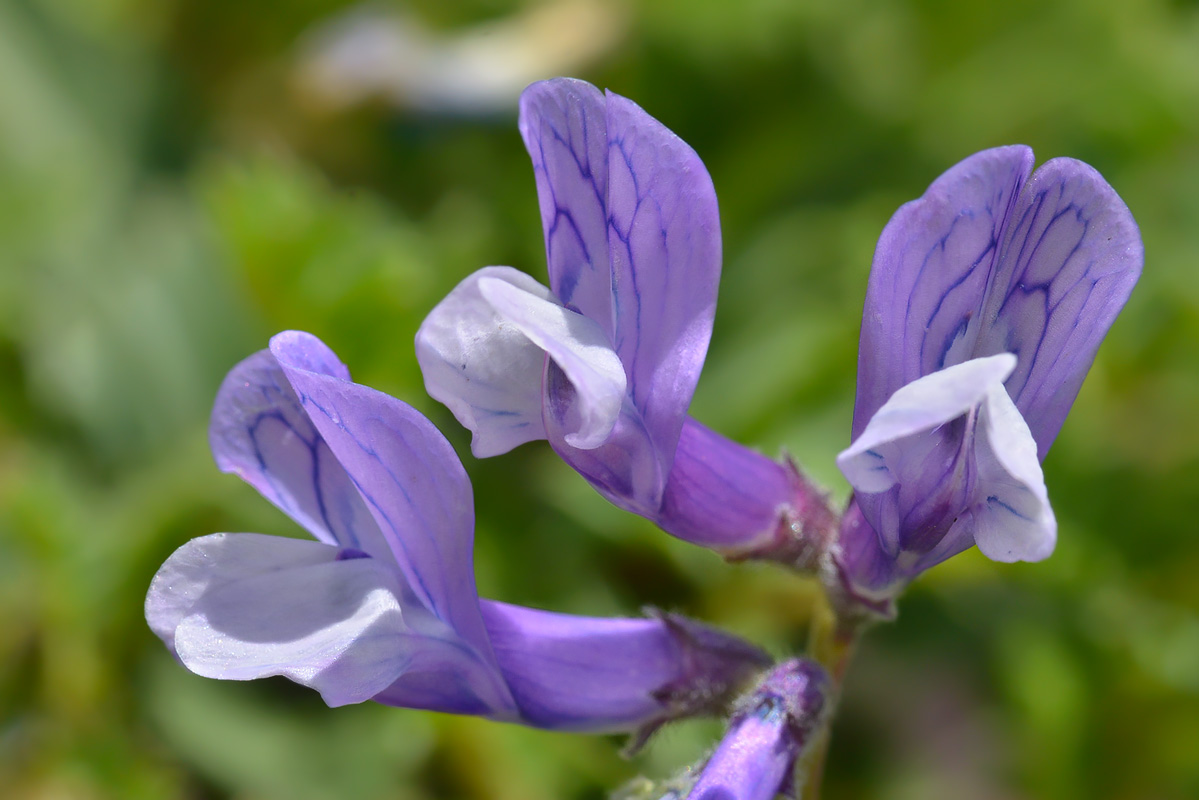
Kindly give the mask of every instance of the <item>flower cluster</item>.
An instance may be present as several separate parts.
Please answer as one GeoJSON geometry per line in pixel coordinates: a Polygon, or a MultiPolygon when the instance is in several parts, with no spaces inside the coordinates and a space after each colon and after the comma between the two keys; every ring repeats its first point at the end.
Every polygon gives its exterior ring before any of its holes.
{"type": "MultiPolygon", "coordinates": [[[[429,314],[415,340],[427,390],[471,430],[473,455],[487,458],[540,438],[616,506],[654,520],[666,532],[734,558],[764,557],[820,576],[840,618],[838,636],[889,604],[921,572],[974,544],[996,561],[1039,560],[1053,551],[1057,528],[1040,467],[1104,337],[1139,276],[1142,256],[1138,231],[1126,207],[1094,169],[1071,159],[1054,159],[1033,173],[1031,150],[1017,146],[984,151],[958,164],[894,216],[881,236],[867,289],[851,444],[836,460],[855,491],[848,508],[838,515],[790,462],[770,459],[711,431],[687,415],[711,336],[721,262],[719,221],[713,184],[695,151],[632,102],[579,81],[559,79],[530,86],[521,99],[520,130],[532,158],[545,234],[549,288],[511,267],[489,266],[468,277],[429,314]]],[[[219,468],[243,478],[311,534],[315,541],[246,534],[214,534],[186,543],[158,570],[146,599],[146,620],[182,663],[196,674],[239,681],[279,674],[317,690],[331,707],[366,700],[570,731],[637,731],[640,741],[664,722],[695,714],[727,715],[729,732],[703,768],[652,790],[656,797],[767,799],[792,788],[795,763],[823,725],[843,665],[798,658],[775,664],[753,644],[673,614],[618,620],[571,616],[478,598],[472,567],[474,513],[470,482],[453,449],[427,419],[403,402],[351,381],[346,367],[315,336],[286,331],[233,369],[218,392],[209,437],[219,468]]]]}

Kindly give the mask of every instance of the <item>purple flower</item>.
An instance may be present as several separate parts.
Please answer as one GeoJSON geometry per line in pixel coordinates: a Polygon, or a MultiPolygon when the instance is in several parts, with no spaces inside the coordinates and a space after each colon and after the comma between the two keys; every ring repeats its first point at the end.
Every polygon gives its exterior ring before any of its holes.
{"type": "Polygon", "coordinates": [[[1093,167],[1068,158],[1051,159],[1032,175],[1033,153],[1025,146],[985,150],[956,165],[933,183],[923,197],[901,207],[884,230],[876,249],[863,315],[852,445],[837,458],[856,495],[842,525],[840,565],[857,589],[885,596],[920,572],[975,544],[989,557],[998,561],[1041,560],[1053,551],[1057,530],[1040,466],[1080,388],[1099,345],[1139,278],[1144,255],[1138,229],[1127,207],[1093,167]]]}
{"type": "Polygon", "coordinates": [[[830,700],[830,683],[823,669],[812,661],[794,659],[780,664],[772,670],[732,717],[726,734],[686,796],[687,800],[771,800],[781,792],[794,797],[793,777],[796,760],[823,725],[830,700]]]}
{"type": "Polygon", "coordinates": [[[470,483],[450,445],[424,417],[401,401],[350,381],[347,369],[326,346],[310,334],[286,332],[232,370],[218,393],[209,433],[219,468],[239,475],[312,534],[316,541],[247,534],[217,534],[193,540],[174,552],[154,578],[145,604],[148,623],[188,669],[206,677],[245,680],[280,674],[318,691],[330,706],[372,700],[392,705],[478,715],[540,727],[571,730],[623,730],[709,709],[704,700],[718,699],[765,662],[761,652],[726,635],[669,615],[645,619],[592,619],[523,608],[478,598],[472,569],[473,507],[470,483]]]}
{"type": "Polygon", "coordinates": [[[706,353],[714,316],[721,260],[719,220],[714,188],[703,163],[690,147],[631,101],[577,80],[557,79],[529,86],[521,98],[519,127],[533,162],[544,228],[550,288],[509,267],[487,267],[468,277],[431,312],[415,338],[428,393],[445,404],[473,434],[472,451],[478,458],[501,454],[524,442],[546,438],[559,455],[614,504],[652,519],[675,536],[737,555],[763,548],[823,510],[794,471],[731,442],[686,417],[706,353]]]}

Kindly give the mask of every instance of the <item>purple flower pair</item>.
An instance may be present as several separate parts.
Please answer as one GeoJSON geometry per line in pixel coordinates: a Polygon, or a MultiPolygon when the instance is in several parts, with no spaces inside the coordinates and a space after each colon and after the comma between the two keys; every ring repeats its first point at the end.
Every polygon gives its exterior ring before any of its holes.
{"type": "Polygon", "coordinates": [[[887,600],[918,573],[975,544],[996,561],[1039,560],[1052,552],[1057,528],[1039,465],[1064,420],[1101,341],[1134,286],[1143,260],[1139,233],[1125,205],[1094,169],[1073,159],[1054,159],[1032,175],[1032,150],[1017,146],[984,151],[961,162],[895,215],[881,237],[872,270],[863,321],[852,445],[837,460],[857,494],[835,537],[835,518],[796,471],[730,442],[686,416],[710,338],[720,261],[717,207],[711,181],[694,151],[628,100],[564,78],[532,86],[522,98],[520,129],[533,160],[545,233],[550,289],[508,267],[488,267],[467,278],[428,316],[417,337],[417,353],[430,394],[445,403],[472,433],[475,456],[494,456],[530,440],[543,439],[614,504],[651,519],[676,536],[735,557],[767,557],[812,569],[833,564],[858,598],[887,600]]]}
{"type": "MultiPolygon", "coordinates": [[[[737,691],[770,663],[760,649],[673,614],[623,620],[574,617],[478,599],[472,572],[473,509],[469,480],[449,445],[425,418],[404,403],[350,381],[347,369],[319,339],[289,331],[232,370],[218,393],[209,436],[219,467],[242,477],[312,534],[316,542],[246,534],[217,534],[188,542],[169,558],[152,582],[145,609],[151,627],[193,673],[231,680],[281,675],[318,690],[331,706],[368,700],[569,730],[651,730],[669,718],[724,710],[737,691]]],[[[659,518],[674,452],[686,441],[727,441],[683,420],[710,335],[719,267],[719,228],[711,182],[693,150],[626,99],[602,96],[590,85],[564,80],[531,86],[522,103],[522,127],[537,169],[557,290],[605,324],[570,310],[528,277],[507,268],[490,268],[465,281],[426,322],[416,344],[432,390],[474,426],[476,455],[493,455],[531,438],[547,438],[619,504],[659,518]],[[439,338],[461,349],[430,362],[428,343],[439,338]],[[552,126],[585,148],[580,155],[563,148],[552,126]],[[620,170],[606,170],[610,145],[620,153],[620,170]],[[560,216],[549,208],[553,195],[567,204],[560,216]],[[441,384],[456,386],[464,397],[456,403],[441,384]],[[557,411],[542,415],[543,374],[546,400],[557,411]],[[573,196],[582,181],[590,188],[588,197],[573,196]],[[609,259],[624,266],[610,275],[609,259]]],[[[786,496],[793,482],[786,468],[744,451],[771,475],[756,485],[786,496]]],[[[781,501],[770,496],[766,514],[751,523],[772,531],[781,501]]]]}

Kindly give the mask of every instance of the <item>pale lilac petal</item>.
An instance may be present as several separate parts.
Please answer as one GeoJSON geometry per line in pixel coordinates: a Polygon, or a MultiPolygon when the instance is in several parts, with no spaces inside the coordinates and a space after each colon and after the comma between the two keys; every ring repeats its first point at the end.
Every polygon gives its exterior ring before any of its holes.
{"type": "MultiPolygon", "coordinates": [[[[210,422],[209,439],[219,469],[238,475],[325,544],[356,548],[377,558],[390,557],[390,550],[357,490],[310,421],[274,356],[264,349],[241,362],[227,375],[218,392],[210,422]]],[[[329,349],[311,351],[328,373],[348,380],[349,372],[329,349]]]]}
{"type": "Polygon", "coordinates": [[[581,80],[560,78],[532,84],[521,96],[519,128],[533,163],[544,230],[550,286],[563,304],[595,321],[613,342],[615,334],[607,224],[608,145],[606,100],[596,87],[581,80]]]}
{"type": "Polygon", "coordinates": [[[1020,363],[1006,386],[1038,444],[1038,455],[1044,458],[1078,392],[1102,340],[1128,298],[1140,274],[1143,261],[1143,248],[1137,227],[1127,207],[1095,169],[1074,159],[1059,158],[1042,165],[1024,188],[1011,218],[981,318],[981,333],[973,355],[1014,352],[1020,363]]]}
{"type": "Polygon", "coordinates": [[[479,290],[483,279],[502,281],[545,302],[555,302],[552,293],[532,278],[510,267],[487,267],[467,277],[431,311],[416,334],[416,353],[429,395],[446,405],[464,427],[472,431],[472,453],[479,458],[502,454],[523,443],[547,437],[542,421],[542,372],[546,353],[517,327],[507,322],[479,290]]]}
{"type": "Polygon", "coordinates": [[[146,615],[153,630],[174,648],[182,662],[194,672],[205,677],[246,680],[280,674],[319,691],[330,706],[364,701],[387,686],[404,670],[414,648],[424,646],[408,631],[399,602],[395,575],[383,564],[368,557],[344,557],[347,551],[321,543],[252,534],[216,534],[192,540],[175,552],[154,577],[146,602],[146,615]]]}
{"type": "Polygon", "coordinates": [[[473,501],[469,481],[452,447],[432,424],[413,408],[392,397],[340,378],[308,369],[311,351],[324,347],[314,336],[288,331],[271,339],[271,351],[281,364],[305,411],[361,494],[390,547],[400,569],[420,601],[490,661],[490,649],[480,616],[473,572],[473,501]]]}
{"type": "Polygon", "coordinates": [[[607,99],[609,244],[616,316],[614,345],[628,375],[631,395],[665,465],[669,464],[704,362],[712,330],[721,265],[721,237],[716,195],[708,172],[693,149],[629,99],[608,92],[607,99]]]}
{"type": "Polygon", "coordinates": [[[623,366],[599,326],[587,318],[564,307],[555,300],[529,291],[496,277],[482,277],[478,284],[480,293],[494,308],[503,322],[513,325],[531,341],[546,352],[572,384],[573,391],[569,409],[557,418],[570,420],[563,440],[572,447],[585,450],[594,449],[606,441],[615,425],[626,394],[626,380],[623,366]]]}
{"type": "Polygon", "coordinates": [[[867,290],[860,343],[857,394],[852,434],[856,440],[880,406],[898,389],[924,375],[974,357],[985,291],[1016,199],[1033,166],[1033,153],[1025,146],[1012,146],[983,151],[964,160],[938,178],[921,198],[901,206],[883,231],[877,246],[867,290]]]}
{"type": "Polygon", "coordinates": [[[919,474],[927,465],[914,452],[913,436],[936,428],[967,413],[980,405],[992,390],[1000,386],[1016,367],[1016,357],[1005,353],[952,366],[925,376],[899,389],[883,405],[869,421],[861,435],[837,457],[837,464],[855,490],[861,494],[880,493],[919,474]]]}
{"type": "MultiPolygon", "coordinates": [[[[991,390],[999,388],[1015,366],[1015,358],[1008,353],[958,364],[928,375],[898,390],[878,411],[858,438],[836,461],[855,490],[856,502],[868,525],[861,533],[876,532],[879,548],[895,562],[896,576],[911,576],[970,547],[974,543],[970,526],[955,524],[976,499],[974,440],[978,410],[991,390]]],[[[858,545],[842,545],[844,551],[864,553],[858,545]]]]}
{"type": "Polygon", "coordinates": [[[983,434],[976,439],[976,502],[957,524],[970,526],[974,541],[986,557],[1002,562],[1043,560],[1052,553],[1056,540],[1056,521],[1050,504],[1034,440],[1027,424],[1003,387],[995,387],[989,392],[980,414],[979,424],[983,434]]]}

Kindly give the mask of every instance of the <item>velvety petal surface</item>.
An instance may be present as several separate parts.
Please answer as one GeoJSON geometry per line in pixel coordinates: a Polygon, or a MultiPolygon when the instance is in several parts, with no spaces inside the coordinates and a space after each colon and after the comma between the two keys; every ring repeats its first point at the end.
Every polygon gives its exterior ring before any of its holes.
{"type": "Polygon", "coordinates": [[[596,321],[611,342],[615,340],[615,319],[612,295],[612,274],[608,248],[608,145],[606,100],[600,90],[588,83],[567,77],[531,84],[520,97],[519,128],[533,163],[545,239],[550,287],[563,304],[596,321]]]}
{"type": "Polygon", "coordinates": [[[570,79],[556,79],[532,85],[521,98],[521,130],[534,163],[547,246],[551,287],[564,304],[594,320],[608,336],[624,366],[634,407],[641,418],[664,472],[668,469],[710,340],[721,263],[719,219],[714,189],[705,167],[691,147],[629,100],[609,92],[603,97],[590,85],[570,79]]]}
{"type": "Polygon", "coordinates": [[[629,99],[608,92],[607,97],[609,242],[616,313],[615,348],[628,374],[631,394],[661,457],[670,461],[704,362],[712,330],[721,265],[721,241],[717,200],[709,174],[693,149],[629,99]]]}
{"type": "Polygon", "coordinates": [[[511,689],[525,723],[548,729],[596,732],[630,730],[659,716],[664,708],[652,695],[679,678],[683,670],[683,650],[660,619],[614,619],[581,617],[519,607],[492,601],[483,601],[483,613],[501,671],[511,689]]]}
{"type": "MultiPolygon", "coordinates": [[[[361,550],[377,558],[390,558],[390,549],[356,488],[310,421],[275,357],[265,349],[242,361],[227,375],[218,392],[210,422],[209,439],[219,469],[236,474],[324,543],[361,550]]],[[[322,359],[321,370],[348,380],[349,372],[330,350],[314,354],[322,359]]]]}
{"type": "Polygon", "coordinates": [[[867,290],[860,343],[857,394],[852,434],[856,440],[880,406],[896,391],[919,377],[974,357],[984,297],[1016,200],[1033,167],[1033,151],[1021,145],[986,150],[967,158],[939,177],[921,198],[901,206],[885,228],[877,245],[867,290]]]}
{"type": "Polygon", "coordinates": [[[1143,248],[1137,226],[1125,204],[1095,169],[1074,159],[1058,158],[1043,164],[1024,188],[1011,215],[981,318],[981,332],[972,355],[983,356],[998,352],[1015,352],[1020,363],[1006,386],[1038,444],[1038,455],[1043,459],[1063,423],[1107,331],[1126,302],[1140,274],[1143,261],[1143,248]]]}
{"type": "Polygon", "coordinates": [[[608,344],[605,334],[595,322],[563,306],[555,299],[524,290],[509,282],[493,277],[484,277],[479,280],[479,291],[498,313],[502,321],[514,325],[536,345],[545,351],[572,385],[568,409],[560,411],[556,417],[570,421],[563,440],[572,447],[589,451],[606,442],[615,425],[626,394],[626,379],[624,369],[616,354],[608,344]]]}
{"type": "Polygon", "coordinates": [[[502,454],[525,442],[547,438],[542,421],[542,380],[545,352],[518,327],[505,320],[502,314],[484,297],[480,287],[485,280],[501,281],[544,303],[557,303],[552,294],[534,279],[510,267],[487,267],[467,277],[429,313],[416,334],[416,355],[429,395],[446,405],[462,425],[472,432],[471,453],[480,458],[502,454]]]}
{"type": "Polygon", "coordinates": [[[321,543],[252,534],[216,534],[191,540],[172,555],[154,577],[146,602],[146,615],[152,629],[174,649],[182,662],[193,672],[206,677],[239,680],[281,675],[317,690],[331,707],[366,700],[389,685],[405,669],[413,651],[427,644],[408,629],[400,606],[395,575],[381,562],[321,543]]]}
{"type": "Polygon", "coordinates": [[[687,800],[774,800],[789,781],[799,749],[789,731],[786,715],[779,700],[760,702],[734,725],[713,754],[692,789],[686,796],[687,800]]]}
{"type": "Polygon", "coordinates": [[[729,557],[751,552],[776,539],[779,525],[799,512],[795,475],[784,465],[734,442],[687,417],[684,423],[656,522],[667,532],[691,542],[715,549],[729,557]]]}
{"type": "Polygon", "coordinates": [[[415,409],[390,396],[320,371],[320,355],[328,349],[312,335],[291,331],[272,337],[271,351],[282,366],[305,411],[362,496],[391,549],[400,570],[421,602],[491,663],[490,647],[479,614],[473,569],[473,500],[469,481],[453,449],[436,428],[415,409]]]}

